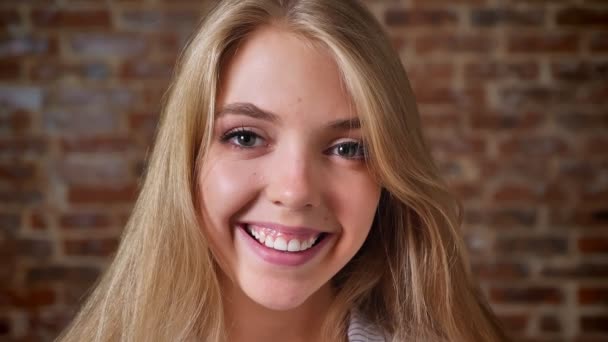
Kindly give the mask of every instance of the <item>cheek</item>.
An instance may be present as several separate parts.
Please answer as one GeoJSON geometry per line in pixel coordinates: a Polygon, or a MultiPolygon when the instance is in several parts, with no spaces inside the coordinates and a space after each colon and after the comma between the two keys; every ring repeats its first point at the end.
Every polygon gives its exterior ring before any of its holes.
{"type": "Polygon", "coordinates": [[[350,240],[356,243],[363,243],[368,234],[375,215],[380,196],[381,190],[380,186],[374,182],[368,175],[356,175],[351,178],[347,178],[338,184],[335,193],[339,195],[336,202],[335,213],[344,230],[343,234],[350,240]]]}
{"type": "Polygon", "coordinates": [[[257,171],[251,167],[245,168],[237,162],[226,160],[218,160],[203,166],[199,177],[200,191],[202,198],[201,204],[207,214],[213,229],[221,229],[227,226],[230,218],[250,200],[253,198],[258,186],[257,171]]]}

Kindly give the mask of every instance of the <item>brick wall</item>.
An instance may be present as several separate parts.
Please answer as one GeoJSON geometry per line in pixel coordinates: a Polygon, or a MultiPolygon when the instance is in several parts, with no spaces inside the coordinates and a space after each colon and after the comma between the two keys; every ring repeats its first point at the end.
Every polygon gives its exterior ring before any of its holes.
{"type": "MultiPolygon", "coordinates": [[[[388,29],[403,58],[417,96],[426,133],[444,173],[464,201],[466,209],[466,235],[475,270],[496,311],[519,340],[542,341],[600,341],[608,337],[608,0],[439,0],[365,1],[368,5],[388,29]]],[[[178,52],[194,26],[205,4],[194,0],[42,0],[0,1],[0,341],[49,341],[66,325],[83,295],[108,262],[136,195],[137,183],[157,121],[159,103],[178,52]]]]}

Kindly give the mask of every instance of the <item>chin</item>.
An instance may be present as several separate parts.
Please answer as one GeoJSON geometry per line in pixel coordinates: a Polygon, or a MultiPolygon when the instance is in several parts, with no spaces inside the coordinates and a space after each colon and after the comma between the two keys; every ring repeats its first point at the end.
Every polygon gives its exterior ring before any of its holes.
{"type": "Polygon", "coordinates": [[[302,284],[292,284],[281,282],[263,281],[259,280],[252,282],[248,282],[248,286],[244,284],[239,284],[242,290],[249,299],[261,306],[271,310],[282,311],[286,311],[297,308],[306,302],[319,289],[312,289],[302,284]]]}

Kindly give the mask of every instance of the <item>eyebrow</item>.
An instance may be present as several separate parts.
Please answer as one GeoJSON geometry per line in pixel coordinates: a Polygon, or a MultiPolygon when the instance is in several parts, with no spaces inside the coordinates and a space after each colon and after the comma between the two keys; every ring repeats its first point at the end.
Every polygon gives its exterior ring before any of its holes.
{"type": "MultiPolygon", "coordinates": [[[[238,103],[231,103],[224,106],[218,111],[216,113],[215,117],[219,118],[228,114],[242,115],[275,123],[280,123],[282,120],[280,116],[272,112],[263,110],[251,103],[236,102],[238,103]]],[[[327,127],[333,130],[342,130],[359,129],[361,126],[359,118],[355,118],[348,119],[339,119],[328,123],[327,127]]]]}
{"type": "Polygon", "coordinates": [[[281,119],[278,115],[268,111],[263,110],[259,108],[251,103],[231,103],[226,105],[219,110],[216,114],[216,118],[218,118],[228,114],[242,115],[275,123],[279,123],[281,119]]]}

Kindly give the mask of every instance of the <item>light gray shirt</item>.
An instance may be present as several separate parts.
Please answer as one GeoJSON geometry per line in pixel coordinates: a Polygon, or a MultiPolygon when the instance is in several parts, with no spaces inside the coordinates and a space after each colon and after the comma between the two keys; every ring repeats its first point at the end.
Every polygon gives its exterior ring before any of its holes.
{"type": "Polygon", "coordinates": [[[385,338],[380,329],[368,321],[363,315],[359,313],[354,309],[351,313],[347,332],[348,340],[350,342],[386,342],[385,338]]]}

